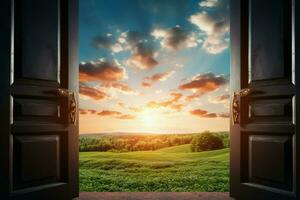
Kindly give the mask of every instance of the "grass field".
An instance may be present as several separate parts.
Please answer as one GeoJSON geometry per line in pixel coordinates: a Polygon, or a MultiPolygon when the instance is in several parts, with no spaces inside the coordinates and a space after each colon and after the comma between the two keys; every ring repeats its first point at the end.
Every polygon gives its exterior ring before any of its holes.
{"type": "Polygon", "coordinates": [[[80,191],[117,192],[177,192],[208,191],[220,191],[224,192],[229,190],[229,148],[224,149],[204,152],[190,152],[190,144],[186,144],[162,149],[154,151],[141,151],[121,153],[107,152],[80,152],[80,191]]]}

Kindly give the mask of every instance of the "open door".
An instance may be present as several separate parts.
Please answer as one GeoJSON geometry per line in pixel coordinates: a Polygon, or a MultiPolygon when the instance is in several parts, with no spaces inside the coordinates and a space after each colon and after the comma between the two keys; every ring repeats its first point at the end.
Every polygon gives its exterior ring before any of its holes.
{"type": "Polygon", "coordinates": [[[78,195],[78,147],[77,92],[78,84],[77,43],[77,26],[78,4],[77,0],[24,0],[20,1],[8,0],[2,0],[0,4],[0,19],[1,23],[0,40],[0,117],[0,189],[1,199],[40,200],[68,200],[78,195]]]}
{"type": "Polygon", "coordinates": [[[231,87],[232,91],[231,120],[231,184],[231,196],[239,200],[294,200],[300,198],[300,134],[299,130],[300,120],[300,102],[297,96],[300,90],[297,85],[300,80],[300,57],[294,53],[300,51],[299,35],[300,31],[300,2],[293,0],[231,0],[231,87]]]}

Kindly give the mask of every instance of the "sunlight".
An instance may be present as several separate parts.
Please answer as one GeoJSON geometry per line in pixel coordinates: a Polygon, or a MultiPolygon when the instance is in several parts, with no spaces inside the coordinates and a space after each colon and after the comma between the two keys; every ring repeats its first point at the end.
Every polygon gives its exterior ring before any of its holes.
{"type": "Polygon", "coordinates": [[[151,109],[147,109],[141,113],[140,118],[142,123],[141,126],[142,126],[148,131],[153,131],[157,128],[159,123],[162,119],[163,118],[159,113],[157,110],[151,109]]]}

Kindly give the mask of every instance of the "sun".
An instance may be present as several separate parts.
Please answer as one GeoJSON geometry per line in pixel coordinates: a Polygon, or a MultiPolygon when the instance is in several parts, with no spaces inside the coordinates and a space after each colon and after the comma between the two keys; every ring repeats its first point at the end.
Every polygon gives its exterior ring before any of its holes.
{"type": "Polygon", "coordinates": [[[151,109],[146,109],[148,110],[144,110],[141,114],[140,117],[139,117],[142,124],[140,125],[147,131],[152,131],[156,130],[159,125],[160,121],[161,121],[162,117],[158,111],[151,109]]]}

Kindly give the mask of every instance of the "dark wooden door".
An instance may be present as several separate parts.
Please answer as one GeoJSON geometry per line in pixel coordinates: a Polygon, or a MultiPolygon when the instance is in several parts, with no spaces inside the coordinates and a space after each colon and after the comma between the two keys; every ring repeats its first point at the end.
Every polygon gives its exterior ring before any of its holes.
{"type": "Polygon", "coordinates": [[[300,56],[296,53],[300,51],[300,2],[295,0],[231,0],[231,87],[232,91],[231,122],[231,171],[230,175],[231,183],[230,195],[239,200],[291,200],[300,199],[300,134],[299,129],[300,121],[300,100],[298,100],[300,75],[300,56]]]}
{"type": "Polygon", "coordinates": [[[1,0],[0,5],[0,97],[0,191],[1,199],[40,200],[68,200],[78,195],[78,126],[76,102],[78,69],[77,58],[77,0],[1,0]]]}

